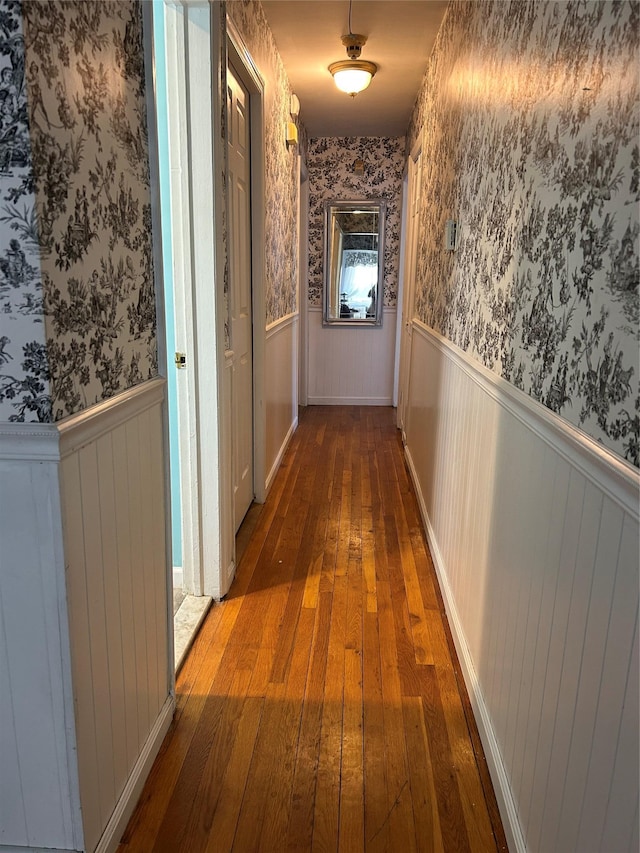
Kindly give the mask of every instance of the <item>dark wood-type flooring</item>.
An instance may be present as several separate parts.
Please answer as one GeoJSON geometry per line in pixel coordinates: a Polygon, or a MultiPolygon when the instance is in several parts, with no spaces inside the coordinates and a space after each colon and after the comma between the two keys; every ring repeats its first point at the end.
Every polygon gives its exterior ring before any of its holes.
{"type": "Polygon", "coordinates": [[[119,853],[163,851],[170,853],[281,851],[444,851],[452,853],[506,850],[506,843],[487,769],[449,632],[414,493],[405,465],[393,408],[309,407],[301,412],[300,423],[238,567],[237,576],[226,600],[212,608],[178,677],[176,715],[120,846],[119,853]]]}

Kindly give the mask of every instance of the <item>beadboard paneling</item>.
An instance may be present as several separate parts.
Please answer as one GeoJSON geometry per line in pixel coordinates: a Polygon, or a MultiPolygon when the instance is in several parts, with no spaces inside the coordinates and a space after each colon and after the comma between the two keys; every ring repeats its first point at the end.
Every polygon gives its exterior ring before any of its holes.
{"type": "Polygon", "coordinates": [[[370,327],[356,328],[349,326],[322,327],[322,309],[308,307],[308,404],[392,405],[396,326],[396,309],[384,307],[382,327],[370,327]]]}
{"type": "Polygon", "coordinates": [[[407,424],[407,457],[414,477],[451,622],[513,850],[631,852],[637,836],[638,768],[638,473],[472,360],[415,320],[411,356],[411,378],[407,424]]]}
{"type": "Polygon", "coordinates": [[[162,417],[164,382],[157,379],[100,405],[101,411],[82,414],[59,424],[61,439],[61,487],[77,738],[80,788],[86,849],[93,850],[104,832],[166,702],[170,689],[164,475],[162,417]]]}
{"type": "Polygon", "coordinates": [[[54,426],[29,424],[1,424],[0,433],[0,847],[81,849],[82,840],[71,691],[71,666],[67,628],[58,475],[58,434],[54,426]]]}
{"type": "Polygon", "coordinates": [[[299,318],[297,314],[291,314],[267,327],[265,345],[265,365],[264,384],[266,419],[266,469],[267,473],[266,490],[270,487],[290,438],[297,426],[298,388],[298,338],[299,318]]]}

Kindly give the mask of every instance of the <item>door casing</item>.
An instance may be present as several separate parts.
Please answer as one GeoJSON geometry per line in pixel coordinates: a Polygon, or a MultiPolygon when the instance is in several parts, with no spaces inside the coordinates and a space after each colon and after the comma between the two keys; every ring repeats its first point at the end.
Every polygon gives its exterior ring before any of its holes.
{"type": "MultiPolygon", "coordinates": [[[[228,349],[225,331],[228,317],[225,287],[226,263],[224,217],[226,202],[224,193],[225,145],[220,118],[224,113],[226,64],[229,54],[252,96],[251,195],[257,210],[264,210],[264,136],[263,113],[264,85],[232,23],[223,21],[223,7],[218,3],[176,4],[165,1],[166,49],[172,60],[167,66],[171,188],[171,232],[174,251],[174,294],[176,313],[176,350],[186,353],[186,366],[178,375],[184,587],[191,594],[222,598],[228,590],[235,572],[235,534],[232,508],[230,394],[228,349]]],[[[264,322],[253,322],[254,373],[254,488],[257,500],[264,500],[265,466],[265,424],[261,403],[263,395],[264,322]]],[[[264,318],[264,226],[259,216],[252,221],[253,317],[264,318]]]]}
{"type": "MultiPolygon", "coordinates": [[[[253,349],[254,487],[255,502],[263,503],[266,497],[266,425],[264,401],[265,324],[266,310],[264,289],[265,251],[264,221],[262,215],[251,215],[253,349]]],[[[264,211],[265,138],[264,119],[264,82],[232,20],[227,15],[227,61],[233,65],[235,71],[250,94],[251,201],[252,212],[264,211]]]]}
{"type": "Polygon", "coordinates": [[[401,309],[398,313],[399,367],[398,371],[397,424],[401,430],[404,442],[406,431],[407,400],[409,391],[411,359],[412,324],[415,298],[418,225],[421,193],[422,141],[420,137],[413,148],[408,159],[404,182],[403,209],[401,260],[399,300],[401,300],[401,309]]]}
{"type": "Polygon", "coordinates": [[[227,215],[228,241],[230,358],[232,442],[232,484],[234,499],[234,530],[237,531],[254,498],[253,453],[253,391],[251,222],[252,218],[250,176],[250,94],[229,58],[227,64],[227,215]]]}

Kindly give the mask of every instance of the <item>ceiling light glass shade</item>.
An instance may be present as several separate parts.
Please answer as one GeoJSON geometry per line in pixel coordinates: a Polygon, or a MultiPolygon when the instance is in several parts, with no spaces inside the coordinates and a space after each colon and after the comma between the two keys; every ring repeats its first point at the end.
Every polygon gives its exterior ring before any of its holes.
{"type": "Polygon", "coordinates": [[[345,60],[333,63],[329,66],[329,70],[333,77],[336,85],[340,90],[352,96],[354,96],[368,87],[377,70],[377,66],[374,63],[363,60],[345,60]]]}

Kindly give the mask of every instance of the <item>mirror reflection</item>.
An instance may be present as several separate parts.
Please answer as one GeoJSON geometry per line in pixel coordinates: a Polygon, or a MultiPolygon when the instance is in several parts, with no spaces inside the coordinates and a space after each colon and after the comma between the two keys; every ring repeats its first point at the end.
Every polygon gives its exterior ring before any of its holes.
{"type": "Polygon", "coordinates": [[[327,202],[325,209],[325,247],[324,306],[323,320],[325,324],[380,325],[382,321],[382,311],[385,202],[380,200],[370,201],[343,201],[327,202]]]}

